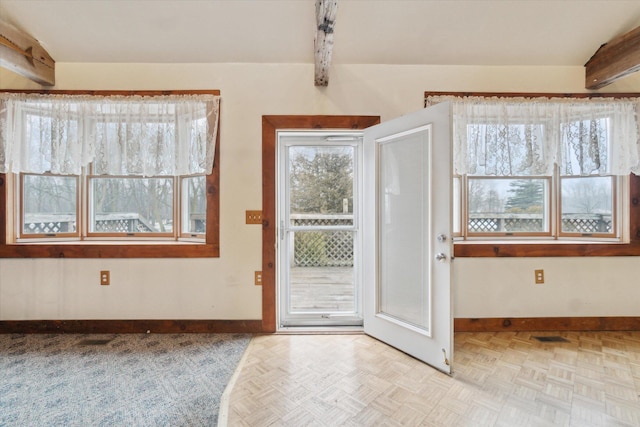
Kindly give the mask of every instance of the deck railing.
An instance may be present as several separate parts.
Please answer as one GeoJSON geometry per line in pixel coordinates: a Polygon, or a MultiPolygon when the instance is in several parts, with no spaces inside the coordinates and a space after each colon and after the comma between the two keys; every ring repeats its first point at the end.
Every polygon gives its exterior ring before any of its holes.
{"type": "MultiPolygon", "coordinates": [[[[294,252],[292,261],[294,266],[299,267],[353,267],[353,231],[347,230],[316,230],[294,232],[293,241],[294,252]]],[[[353,224],[353,214],[322,215],[306,214],[295,214],[291,216],[292,226],[322,227],[327,226],[348,226],[353,224]]]]}
{"type": "MultiPolygon", "coordinates": [[[[469,231],[481,233],[504,232],[532,232],[544,230],[544,218],[539,214],[503,213],[488,213],[486,214],[471,214],[469,218],[469,231]]],[[[611,233],[613,224],[611,214],[563,214],[562,219],[562,228],[563,232],[588,234],[595,233],[611,233]]]]}
{"type": "MultiPolygon", "coordinates": [[[[297,267],[346,267],[353,266],[353,232],[342,230],[319,230],[315,229],[308,231],[298,231],[294,233],[293,240],[294,251],[292,258],[293,265],[297,267]]],[[[543,230],[544,220],[540,214],[507,213],[472,214],[469,219],[469,229],[477,233],[506,232],[533,232],[543,230]]],[[[563,232],[590,234],[590,233],[610,233],[613,225],[611,214],[564,214],[562,220],[563,232]]],[[[320,226],[328,226],[351,225],[353,221],[353,215],[291,215],[292,225],[313,227],[320,226]]]]}
{"type": "MultiPolygon", "coordinates": [[[[150,221],[146,219],[138,213],[106,213],[95,215],[95,232],[120,233],[143,233],[156,231],[150,221]]],[[[29,214],[25,215],[25,233],[30,234],[50,234],[75,232],[77,227],[75,214],[62,213],[60,214],[29,214]]],[[[197,224],[204,221],[200,218],[193,218],[192,221],[197,224]]],[[[197,227],[204,228],[201,224],[197,227]]]]}
{"type": "MultiPolygon", "coordinates": [[[[139,233],[152,232],[156,231],[151,222],[146,219],[138,213],[106,213],[95,215],[95,229],[98,232],[117,233],[139,233]]],[[[25,233],[30,234],[51,234],[75,232],[77,227],[75,214],[63,213],[58,214],[29,214],[25,215],[25,233]]],[[[190,226],[190,230],[197,233],[204,233],[206,230],[206,214],[200,213],[192,213],[189,218],[190,226]]]]}

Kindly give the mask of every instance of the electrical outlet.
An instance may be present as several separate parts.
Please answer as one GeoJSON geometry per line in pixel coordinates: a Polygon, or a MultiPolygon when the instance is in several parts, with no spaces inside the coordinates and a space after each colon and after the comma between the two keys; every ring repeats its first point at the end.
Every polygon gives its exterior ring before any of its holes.
{"type": "Polygon", "coordinates": [[[100,284],[103,285],[110,285],[110,272],[108,271],[100,271],[100,284]]]}
{"type": "Polygon", "coordinates": [[[535,279],[535,283],[538,284],[544,284],[544,270],[540,269],[536,269],[538,270],[534,270],[535,279]]]}
{"type": "Polygon", "coordinates": [[[255,282],[254,282],[256,286],[261,286],[262,284],[262,271],[255,271],[255,282]]]}
{"type": "Polygon", "coordinates": [[[246,224],[262,224],[262,211],[255,211],[247,210],[246,213],[246,224]]]}

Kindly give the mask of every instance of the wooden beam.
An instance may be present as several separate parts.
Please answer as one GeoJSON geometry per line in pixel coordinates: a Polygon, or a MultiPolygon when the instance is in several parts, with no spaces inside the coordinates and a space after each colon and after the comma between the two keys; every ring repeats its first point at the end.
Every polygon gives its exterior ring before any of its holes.
{"type": "Polygon", "coordinates": [[[55,62],[44,48],[40,44],[37,40],[20,30],[5,22],[0,20],[0,66],[26,77],[42,85],[51,86],[55,85],[55,62]]]}
{"type": "Polygon", "coordinates": [[[608,42],[600,47],[585,65],[586,72],[585,85],[586,89],[599,89],[623,77],[640,70],[640,26],[631,31],[608,42]]]}
{"type": "Polygon", "coordinates": [[[334,35],[334,28],[338,5],[337,0],[316,0],[316,11],[317,29],[314,46],[315,48],[315,86],[327,86],[329,79],[329,69],[331,61],[334,35]]]}

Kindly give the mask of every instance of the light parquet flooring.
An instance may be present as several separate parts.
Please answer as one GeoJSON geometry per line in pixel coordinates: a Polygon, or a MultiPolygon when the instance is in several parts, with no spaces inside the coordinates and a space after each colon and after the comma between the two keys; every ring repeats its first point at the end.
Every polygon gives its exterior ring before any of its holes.
{"type": "Polygon", "coordinates": [[[254,337],[248,348],[244,364],[230,396],[228,426],[454,426],[561,426],[584,427],[607,426],[640,426],[640,332],[560,333],[499,332],[495,333],[459,333],[455,334],[454,375],[450,377],[366,335],[266,335],[254,337]],[[569,339],[568,343],[539,343],[533,336],[559,335],[569,339]]]}

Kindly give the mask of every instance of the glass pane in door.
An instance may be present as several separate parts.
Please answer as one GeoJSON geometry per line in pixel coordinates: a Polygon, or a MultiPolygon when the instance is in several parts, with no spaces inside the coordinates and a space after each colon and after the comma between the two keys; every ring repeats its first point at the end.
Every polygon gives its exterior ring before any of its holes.
{"type": "Polygon", "coordinates": [[[351,313],[355,311],[353,244],[353,232],[348,230],[317,230],[315,231],[297,231],[293,233],[294,246],[293,261],[290,273],[290,308],[292,313],[312,312],[335,313],[351,313]]]}
{"type": "Polygon", "coordinates": [[[308,220],[304,225],[353,225],[354,167],[354,146],[291,146],[289,150],[289,159],[290,211],[292,224],[299,217],[295,215],[305,215],[308,220]]]}
{"type": "Polygon", "coordinates": [[[452,194],[451,155],[451,106],[447,101],[369,128],[364,131],[364,180],[363,209],[369,215],[363,215],[362,235],[363,245],[364,332],[446,373],[450,373],[453,359],[453,325],[451,313],[451,255],[453,251],[451,223],[452,194]]]}
{"type": "Polygon", "coordinates": [[[282,289],[281,300],[285,309],[281,314],[281,324],[287,326],[304,325],[361,324],[361,319],[356,270],[357,216],[358,185],[354,178],[357,174],[357,145],[353,142],[343,144],[329,143],[323,138],[314,137],[296,137],[286,147],[286,202],[282,241],[283,247],[281,265],[286,266],[286,275],[281,279],[285,285],[282,289]]]}
{"type": "Polygon", "coordinates": [[[423,140],[424,133],[414,133],[396,138],[380,145],[379,210],[380,250],[379,312],[427,331],[429,330],[429,295],[428,262],[429,256],[428,235],[428,206],[423,202],[429,199],[428,175],[425,169],[429,163],[427,145],[423,140]]]}

